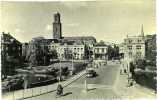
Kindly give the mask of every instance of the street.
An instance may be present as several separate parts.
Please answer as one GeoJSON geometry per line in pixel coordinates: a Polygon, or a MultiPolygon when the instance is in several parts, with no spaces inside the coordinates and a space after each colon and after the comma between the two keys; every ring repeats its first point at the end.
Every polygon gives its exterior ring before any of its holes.
{"type": "Polygon", "coordinates": [[[110,99],[119,98],[119,97],[115,92],[113,88],[116,81],[116,77],[119,70],[118,71],[120,65],[115,63],[116,62],[111,62],[105,66],[102,66],[95,70],[97,71],[98,76],[91,78],[87,78],[88,90],[89,91],[85,92],[85,85],[84,83],[85,79],[85,75],[82,76],[77,80],[68,86],[64,88],[64,96],[57,98],[56,97],[56,93],[54,92],[49,93],[35,97],[26,99],[27,100],[42,100],[47,99],[45,100],[60,99],[68,99],[66,100],[75,99],[94,99],[92,98],[99,99],[110,99]]]}
{"type": "MultiPolygon", "coordinates": [[[[101,66],[97,69],[96,70],[96,74],[97,72],[98,76],[91,78],[87,78],[87,83],[90,84],[104,85],[111,86],[114,84],[116,77],[117,71],[119,67],[119,65],[118,65],[114,63],[115,64],[110,64],[105,66],[101,66]]],[[[74,83],[76,84],[84,84],[85,78],[85,76],[83,76],[74,83]]]]}

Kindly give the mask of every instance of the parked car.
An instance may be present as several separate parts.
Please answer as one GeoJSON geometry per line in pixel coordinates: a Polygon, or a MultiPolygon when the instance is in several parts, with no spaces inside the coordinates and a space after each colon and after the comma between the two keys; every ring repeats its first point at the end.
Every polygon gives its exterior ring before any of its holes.
{"type": "Polygon", "coordinates": [[[86,77],[91,78],[96,76],[97,75],[95,70],[93,69],[87,69],[86,76],[86,77]]]}

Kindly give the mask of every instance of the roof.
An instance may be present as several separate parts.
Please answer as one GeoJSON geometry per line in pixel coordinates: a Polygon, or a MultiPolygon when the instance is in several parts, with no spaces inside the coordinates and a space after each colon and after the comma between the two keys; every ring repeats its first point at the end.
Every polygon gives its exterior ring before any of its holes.
{"type": "Polygon", "coordinates": [[[78,36],[74,37],[64,37],[64,39],[77,41],[78,40],[93,40],[93,42],[96,42],[96,38],[92,36],[78,36]]]}
{"type": "Polygon", "coordinates": [[[104,43],[98,43],[93,46],[108,46],[104,43]]]}
{"type": "Polygon", "coordinates": [[[20,42],[15,38],[11,35],[9,34],[11,33],[5,34],[7,33],[2,32],[4,43],[6,42],[10,43],[14,43],[13,42],[18,44],[21,45],[23,43],[20,42]],[[12,40],[13,40],[13,41],[12,42],[12,40]]]}
{"type": "Polygon", "coordinates": [[[64,39],[95,39],[95,37],[91,36],[76,36],[72,37],[64,37],[64,39]]]}

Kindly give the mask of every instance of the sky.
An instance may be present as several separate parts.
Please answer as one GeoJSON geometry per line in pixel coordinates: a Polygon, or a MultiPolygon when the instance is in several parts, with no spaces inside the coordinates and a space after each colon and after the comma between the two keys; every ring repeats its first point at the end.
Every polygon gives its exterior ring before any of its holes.
{"type": "Polygon", "coordinates": [[[68,1],[61,2],[57,1],[53,2],[27,2],[29,1],[22,2],[16,1],[18,2],[0,2],[1,6],[0,10],[1,14],[1,18],[0,23],[2,23],[0,27],[0,32],[8,32],[18,40],[21,42],[28,42],[34,37],[42,36],[46,38],[53,38],[52,33],[53,14],[58,11],[61,15],[62,31],[63,36],[94,36],[98,41],[103,40],[109,42],[119,43],[123,42],[123,41],[127,34],[130,35],[139,35],[141,31],[141,27],[143,23],[144,33],[147,34],[155,34],[155,0],[105,0],[103,1],[80,1],[76,2],[68,1]]]}

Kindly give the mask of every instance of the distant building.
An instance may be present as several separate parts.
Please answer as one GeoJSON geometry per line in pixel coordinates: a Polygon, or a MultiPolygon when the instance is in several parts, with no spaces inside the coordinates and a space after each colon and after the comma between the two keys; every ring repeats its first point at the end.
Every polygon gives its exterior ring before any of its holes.
{"type": "Polygon", "coordinates": [[[156,46],[157,48],[156,43],[156,34],[152,35],[149,35],[145,36],[146,46],[146,59],[150,61],[155,63],[156,61],[156,57],[157,53],[156,49],[157,51],[156,46]]]}
{"type": "Polygon", "coordinates": [[[62,29],[61,25],[62,27],[60,20],[60,15],[58,12],[54,14],[53,30],[53,39],[58,39],[60,43],[61,41],[63,43],[68,41],[78,43],[83,43],[87,45],[91,46],[96,43],[96,39],[94,37],[90,36],[85,36],[71,37],[63,37],[62,34],[62,29]]]}
{"type": "Polygon", "coordinates": [[[124,49],[123,47],[124,53],[124,58],[129,60],[144,59],[145,57],[145,41],[144,37],[143,33],[144,35],[143,30],[143,25],[142,28],[141,35],[137,36],[126,36],[128,37],[124,39],[124,49]]]}
{"type": "Polygon", "coordinates": [[[20,67],[21,63],[22,51],[22,44],[12,36],[9,33],[7,34],[3,32],[1,36],[1,63],[2,71],[2,75],[6,76],[15,74],[15,69],[19,67],[20,67]]]}
{"type": "Polygon", "coordinates": [[[125,57],[132,60],[135,59],[141,59],[145,58],[145,42],[143,38],[144,37],[139,36],[135,36],[133,37],[128,37],[124,40],[125,42],[124,41],[125,45],[125,50],[124,57],[125,57]]]}
{"type": "Polygon", "coordinates": [[[66,56],[63,54],[67,52],[66,48],[68,49],[68,53],[70,49],[72,51],[70,52],[75,52],[74,48],[81,49],[81,48],[85,49],[82,51],[84,52],[80,51],[79,52],[75,57],[77,59],[82,59],[86,56],[90,56],[89,55],[85,55],[84,51],[85,52],[87,50],[91,51],[93,46],[96,42],[96,41],[95,37],[89,36],[85,36],[69,37],[63,37],[62,34],[62,29],[61,25],[62,27],[60,20],[60,14],[58,12],[54,14],[53,30],[53,39],[55,39],[59,41],[54,43],[55,42],[52,42],[50,43],[49,48],[50,51],[57,50],[58,56],[59,57],[64,58],[66,58],[62,56],[66,56]],[[61,49],[64,48],[64,49],[62,52],[61,49]],[[91,49],[86,49],[86,48],[90,48],[91,49]],[[79,53],[81,52],[82,52],[83,53],[79,53]],[[65,45],[66,44],[68,45],[65,45]]]}
{"type": "Polygon", "coordinates": [[[107,59],[107,52],[108,46],[104,44],[97,44],[93,46],[93,59],[96,60],[103,60],[107,59]]]}
{"type": "Polygon", "coordinates": [[[81,44],[73,44],[61,43],[63,44],[59,44],[53,45],[52,49],[55,49],[57,51],[58,57],[59,59],[64,60],[72,60],[72,59],[76,60],[80,60],[84,59],[85,55],[85,45],[81,44]]]}
{"type": "Polygon", "coordinates": [[[95,37],[89,36],[79,36],[75,37],[65,37],[64,36],[63,41],[71,41],[77,43],[82,43],[89,46],[90,47],[92,47],[96,42],[96,41],[95,37]]]}

